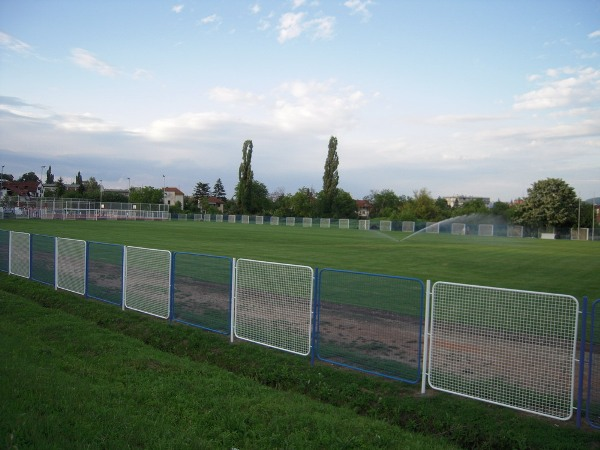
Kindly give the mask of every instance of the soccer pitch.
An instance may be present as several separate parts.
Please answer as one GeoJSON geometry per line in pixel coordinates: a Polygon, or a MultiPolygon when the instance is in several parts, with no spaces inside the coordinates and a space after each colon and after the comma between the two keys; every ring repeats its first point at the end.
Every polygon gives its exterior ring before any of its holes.
{"type": "Polygon", "coordinates": [[[579,299],[587,295],[591,301],[600,297],[600,243],[587,241],[547,240],[523,238],[485,237],[419,233],[412,236],[408,233],[332,228],[328,229],[246,224],[239,224],[189,221],[175,222],[76,221],[42,220],[2,220],[0,229],[91,241],[143,247],[311,266],[315,268],[329,268],[418,278],[422,280],[442,281],[573,295],[579,299]]]}

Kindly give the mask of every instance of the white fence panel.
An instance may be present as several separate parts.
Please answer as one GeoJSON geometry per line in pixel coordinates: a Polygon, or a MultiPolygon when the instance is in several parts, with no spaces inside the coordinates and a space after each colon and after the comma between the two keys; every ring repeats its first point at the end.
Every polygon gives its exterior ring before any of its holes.
{"type": "Polygon", "coordinates": [[[507,237],[518,237],[522,238],[523,236],[523,226],[517,225],[509,225],[507,228],[507,237]]]}
{"type": "Polygon", "coordinates": [[[29,233],[10,231],[9,258],[9,274],[15,275],[27,278],[30,278],[30,256],[31,252],[30,235],[29,233]]]}
{"type": "Polygon", "coordinates": [[[494,228],[493,224],[479,224],[478,227],[478,235],[481,236],[487,236],[489,237],[494,235],[494,228]]]}
{"type": "Polygon", "coordinates": [[[413,233],[415,230],[415,222],[413,221],[403,221],[402,224],[402,232],[409,232],[413,233]]]}
{"type": "Polygon", "coordinates": [[[430,386],[435,389],[561,420],[567,420],[572,416],[576,353],[578,312],[580,306],[573,296],[439,282],[433,286],[429,351],[428,378],[430,386]]]}
{"type": "Polygon", "coordinates": [[[309,355],[311,346],[313,295],[313,269],[310,267],[241,259],[236,262],[236,273],[234,303],[234,334],[238,338],[270,347],[302,355],[309,355]]]}
{"type": "Polygon", "coordinates": [[[73,292],[81,295],[85,295],[86,289],[86,260],[87,246],[86,241],[63,238],[56,238],[56,263],[55,267],[56,273],[56,287],[65,290],[73,292]]]}
{"type": "Polygon", "coordinates": [[[451,226],[451,234],[454,235],[465,235],[466,233],[466,224],[462,223],[452,223],[451,226]]]}
{"type": "Polygon", "coordinates": [[[426,233],[434,233],[439,234],[439,222],[426,222],[426,230],[425,228],[426,233]]]}
{"type": "Polygon", "coordinates": [[[125,251],[124,307],[165,319],[169,317],[171,290],[171,251],[126,246],[125,251]]]}
{"type": "Polygon", "coordinates": [[[386,220],[381,220],[380,223],[379,228],[380,226],[380,231],[392,231],[392,221],[386,220]]]}

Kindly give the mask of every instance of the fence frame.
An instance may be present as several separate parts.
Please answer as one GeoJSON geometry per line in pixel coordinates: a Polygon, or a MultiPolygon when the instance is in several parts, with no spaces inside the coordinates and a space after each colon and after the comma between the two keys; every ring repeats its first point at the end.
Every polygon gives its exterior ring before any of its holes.
{"type": "MultiPolygon", "coordinates": [[[[574,388],[577,357],[576,351],[580,308],[578,300],[568,295],[500,288],[445,282],[441,281],[434,284],[431,297],[431,306],[429,336],[429,343],[427,369],[429,386],[433,389],[505,407],[564,421],[568,420],[573,416],[574,402],[574,388]],[[567,342],[569,351],[570,379],[569,389],[570,394],[568,415],[560,416],[531,408],[520,406],[515,402],[494,400],[492,395],[488,393],[488,398],[465,391],[461,392],[458,388],[454,389],[448,387],[438,386],[432,380],[432,367],[433,351],[437,345],[454,349],[457,358],[471,350],[472,345],[468,343],[463,343],[464,339],[451,340],[448,344],[441,345],[436,344],[437,336],[434,332],[434,326],[436,322],[436,286],[460,287],[467,289],[475,289],[498,293],[512,293],[528,295],[540,295],[564,299],[565,301],[574,302],[575,312],[573,318],[573,329],[568,328],[571,333],[567,342]]],[[[474,329],[472,323],[460,323],[459,327],[468,327],[474,329]]],[[[452,318],[443,317],[439,320],[452,323],[452,318]]],[[[471,359],[470,363],[473,368],[477,360],[471,359]]],[[[516,389],[525,389],[519,384],[515,384],[516,389]]],[[[455,378],[460,379],[459,375],[451,374],[455,378]]],[[[508,334],[516,332],[509,329],[508,334]]],[[[538,395],[550,395],[545,392],[538,395]]],[[[482,327],[479,321],[476,325],[482,327]]],[[[543,338],[550,338],[542,334],[543,338]]],[[[480,303],[478,308],[483,309],[480,303]]],[[[517,344],[522,342],[516,339],[517,344]]],[[[463,297],[468,295],[463,293],[463,297]]]]}
{"type": "MultiPolygon", "coordinates": [[[[314,349],[313,356],[320,360],[332,364],[366,373],[412,384],[416,384],[420,382],[422,378],[422,359],[423,343],[421,338],[423,335],[423,325],[426,319],[424,315],[426,298],[425,293],[425,286],[422,280],[416,278],[387,275],[345,270],[326,268],[317,270],[315,296],[316,300],[315,313],[314,349]],[[319,351],[322,334],[321,332],[322,289],[323,273],[330,273],[328,272],[354,276],[367,277],[371,279],[394,280],[405,282],[413,282],[419,284],[420,290],[418,307],[419,311],[418,322],[419,320],[416,361],[417,365],[416,370],[416,377],[412,379],[387,373],[381,370],[373,369],[367,369],[351,362],[344,363],[328,358],[320,356],[319,351]]],[[[389,311],[381,308],[371,308],[380,311],[389,311]]]]}
{"type": "MultiPolygon", "coordinates": [[[[314,308],[314,289],[315,281],[314,268],[307,266],[246,259],[237,259],[235,266],[234,297],[232,312],[233,317],[232,326],[232,335],[239,339],[307,357],[311,353],[313,346],[314,308]],[[282,270],[293,269],[297,269],[300,271],[307,271],[310,275],[307,281],[308,294],[305,298],[296,292],[289,294],[288,300],[300,300],[305,303],[298,308],[305,319],[308,317],[308,326],[304,331],[308,334],[299,336],[304,339],[304,350],[287,347],[282,344],[276,343],[273,338],[269,341],[255,337],[250,337],[239,332],[242,327],[240,324],[240,289],[246,289],[246,286],[241,286],[240,280],[240,276],[243,272],[243,265],[247,263],[265,267],[277,267],[282,270]]],[[[269,325],[274,324],[279,316],[275,313],[275,320],[271,317],[267,326],[271,335],[273,329],[268,327],[269,325]]],[[[269,311],[273,311],[275,306],[276,298],[272,301],[264,302],[270,307],[269,311]]],[[[292,325],[298,325],[298,329],[307,324],[293,322],[292,325]]],[[[289,292],[278,292],[274,297],[278,295],[287,296],[289,292]]],[[[254,319],[253,323],[259,323],[259,319],[254,319]]],[[[265,332],[265,327],[260,330],[265,332]]],[[[281,288],[281,284],[276,287],[281,288]]],[[[302,322],[302,318],[298,322],[302,322]]]]}

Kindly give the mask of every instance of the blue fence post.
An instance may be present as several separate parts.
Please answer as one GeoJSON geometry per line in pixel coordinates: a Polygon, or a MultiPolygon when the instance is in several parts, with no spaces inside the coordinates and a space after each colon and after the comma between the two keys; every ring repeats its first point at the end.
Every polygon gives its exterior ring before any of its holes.
{"type": "Polygon", "coordinates": [[[311,357],[310,361],[311,366],[314,366],[318,340],[318,323],[319,293],[319,269],[315,267],[314,271],[313,290],[313,311],[312,315],[313,319],[312,329],[311,352],[311,357]]]}
{"type": "Polygon", "coordinates": [[[585,368],[585,353],[586,339],[587,317],[587,303],[588,301],[587,296],[584,296],[582,302],[581,325],[580,340],[579,371],[577,397],[577,403],[576,424],[577,428],[581,428],[581,419],[583,404],[583,384],[585,368]]]}
{"type": "Polygon", "coordinates": [[[90,248],[89,250],[90,245],[89,241],[86,240],[85,261],[85,281],[84,283],[85,287],[84,298],[88,298],[89,282],[89,258],[90,248]]]}
{"type": "Polygon", "coordinates": [[[174,314],[174,295],[175,273],[175,257],[178,252],[171,252],[171,272],[169,278],[170,285],[169,288],[169,322],[172,323],[174,314]]]}
{"type": "Polygon", "coordinates": [[[597,325],[595,321],[597,315],[596,312],[596,308],[600,303],[600,299],[596,299],[592,305],[592,314],[590,332],[591,330],[590,337],[589,357],[588,366],[589,367],[588,374],[588,384],[586,396],[587,401],[586,404],[586,417],[589,425],[596,429],[600,428],[597,423],[595,425],[592,421],[590,417],[589,404],[591,399],[592,393],[592,386],[593,382],[592,378],[593,366],[593,360],[595,333],[595,328],[597,325]]]}

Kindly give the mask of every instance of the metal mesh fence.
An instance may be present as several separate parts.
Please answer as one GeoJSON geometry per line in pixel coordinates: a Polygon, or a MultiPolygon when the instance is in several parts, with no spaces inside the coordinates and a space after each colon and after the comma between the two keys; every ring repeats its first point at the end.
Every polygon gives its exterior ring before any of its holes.
{"type": "Polygon", "coordinates": [[[234,331],[238,338],[297,354],[308,355],[311,349],[313,289],[313,270],[309,267],[241,259],[236,263],[234,331]]]}
{"type": "Polygon", "coordinates": [[[169,317],[170,307],[171,254],[169,251],[127,246],[125,250],[125,262],[124,307],[165,319],[169,317]]]}
{"type": "Polygon", "coordinates": [[[565,420],[571,417],[573,405],[575,354],[578,310],[578,301],[570,296],[438,282],[433,287],[429,365],[429,385],[436,389],[558,419],[565,420]]]}
{"type": "Polygon", "coordinates": [[[30,278],[30,233],[10,231],[10,246],[9,273],[15,275],[27,278],[30,278]]]}
{"type": "Polygon", "coordinates": [[[87,259],[87,289],[86,296],[121,306],[123,298],[123,264],[124,248],[122,245],[93,242],[88,242],[87,259]]]}
{"type": "Polygon", "coordinates": [[[46,284],[54,286],[55,284],[55,260],[56,240],[54,237],[43,235],[31,234],[31,279],[46,284]]]}
{"type": "Polygon", "coordinates": [[[478,235],[481,236],[493,236],[494,234],[494,225],[490,224],[479,224],[478,227],[478,235]]]}
{"type": "Polygon", "coordinates": [[[230,328],[232,290],[233,262],[231,258],[188,253],[182,253],[176,252],[173,258],[173,320],[228,335],[230,328]]]}
{"type": "Polygon", "coordinates": [[[318,314],[317,353],[318,358],[332,363],[413,383],[420,380],[421,341],[423,317],[424,287],[420,280],[399,277],[326,269],[319,272],[317,294],[319,299],[318,314]]]}
{"type": "Polygon", "coordinates": [[[413,233],[415,230],[415,222],[413,221],[403,221],[402,224],[402,232],[409,232],[413,233]]]}
{"type": "Polygon", "coordinates": [[[466,224],[462,223],[452,223],[451,226],[451,234],[456,235],[465,235],[466,233],[466,224]]]}
{"type": "Polygon", "coordinates": [[[392,231],[392,221],[387,220],[383,220],[381,221],[379,226],[381,231],[392,231]]]}
{"type": "Polygon", "coordinates": [[[10,250],[10,231],[4,230],[0,230],[0,271],[9,272],[10,250]]]}
{"type": "Polygon", "coordinates": [[[56,287],[83,295],[85,295],[86,287],[86,242],[81,240],[68,239],[64,238],[56,238],[56,249],[57,253],[56,264],[56,287]]]}
{"type": "Polygon", "coordinates": [[[586,418],[588,422],[592,427],[600,429],[600,298],[594,302],[591,312],[591,331],[588,361],[589,359],[588,370],[588,376],[584,383],[584,388],[586,391],[586,418]]]}

